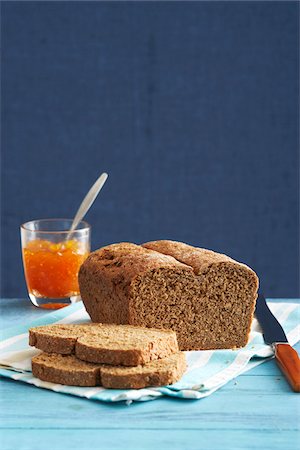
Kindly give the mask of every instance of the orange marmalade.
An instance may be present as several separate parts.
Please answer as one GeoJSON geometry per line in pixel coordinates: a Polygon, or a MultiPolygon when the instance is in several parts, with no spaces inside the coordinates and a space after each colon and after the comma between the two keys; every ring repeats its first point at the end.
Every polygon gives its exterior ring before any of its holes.
{"type": "Polygon", "coordinates": [[[84,261],[88,255],[84,244],[75,240],[71,240],[55,243],[45,240],[36,239],[29,242],[23,250],[23,255],[26,280],[29,292],[36,297],[55,298],[64,298],[79,295],[78,277],[78,273],[80,266],[84,261]]]}

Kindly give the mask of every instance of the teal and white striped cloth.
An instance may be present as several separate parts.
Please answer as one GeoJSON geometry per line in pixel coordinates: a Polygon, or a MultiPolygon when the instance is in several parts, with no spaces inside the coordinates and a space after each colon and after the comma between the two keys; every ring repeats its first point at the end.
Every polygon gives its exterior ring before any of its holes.
{"type": "MultiPolygon", "coordinates": [[[[254,319],[248,344],[245,348],[238,350],[192,351],[186,353],[188,368],[182,379],[174,385],[156,388],[148,388],[136,390],[119,390],[105,389],[101,387],[92,387],[88,388],[82,387],[66,386],[42,381],[32,376],[31,369],[31,358],[41,352],[28,345],[28,331],[29,327],[57,323],[81,323],[89,320],[83,304],[80,302],[49,314],[31,323],[6,330],[2,333],[2,340],[0,344],[0,375],[37,386],[37,387],[49,389],[59,393],[70,394],[90,399],[108,402],[127,401],[125,402],[153,400],[164,395],[186,399],[200,399],[210,395],[232,379],[274,356],[272,348],[264,344],[262,333],[256,319],[254,319]]],[[[284,302],[270,302],[269,305],[272,311],[285,329],[289,341],[293,346],[300,338],[300,303],[284,302]]]]}

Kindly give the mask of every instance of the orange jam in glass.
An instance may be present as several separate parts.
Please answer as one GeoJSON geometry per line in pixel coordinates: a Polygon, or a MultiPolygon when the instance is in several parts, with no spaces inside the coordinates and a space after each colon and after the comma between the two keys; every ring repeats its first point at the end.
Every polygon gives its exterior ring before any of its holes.
{"type": "Polygon", "coordinates": [[[46,240],[37,239],[28,242],[23,250],[23,256],[26,281],[30,293],[39,298],[64,298],[79,295],[78,276],[78,272],[81,265],[88,255],[84,243],[74,240],[70,240],[62,242],[56,243],[46,240]]]}

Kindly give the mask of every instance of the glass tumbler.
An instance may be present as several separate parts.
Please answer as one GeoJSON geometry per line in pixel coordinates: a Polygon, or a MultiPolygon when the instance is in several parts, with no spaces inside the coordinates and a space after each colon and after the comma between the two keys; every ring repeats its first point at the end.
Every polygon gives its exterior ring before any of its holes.
{"type": "Polygon", "coordinates": [[[38,307],[52,309],[58,309],[76,301],[80,300],[80,295],[78,281],[78,272],[81,265],[87,257],[90,251],[90,239],[91,229],[88,223],[81,221],[74,231],[70,233],[70,229],[72,224],[72,219],[43,219],[41,220],[34,220],[21,225],[21,241],[24,271],[29,295],[31,302],[38,307]]]}

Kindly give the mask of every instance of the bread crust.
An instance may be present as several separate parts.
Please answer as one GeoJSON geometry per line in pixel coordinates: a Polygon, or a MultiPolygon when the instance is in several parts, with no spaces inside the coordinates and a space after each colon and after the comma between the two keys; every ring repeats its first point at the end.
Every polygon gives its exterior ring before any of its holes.
{"type": "Polygon", "coordinates": [[[168,240],[158,240],[156,241],[152,241],[142,244],[143,247],[174,257],[178,261],[187,265],[193,268],[195,274],[197,275],[205,273],[209,267],[213,264],[225,262],[230,262],[236,264],[240,264],[247,268],[244,264],[239,263],[228,256],[227,255],[218,253],[211,250],[196,247],[180,242],[168,240]]]}

